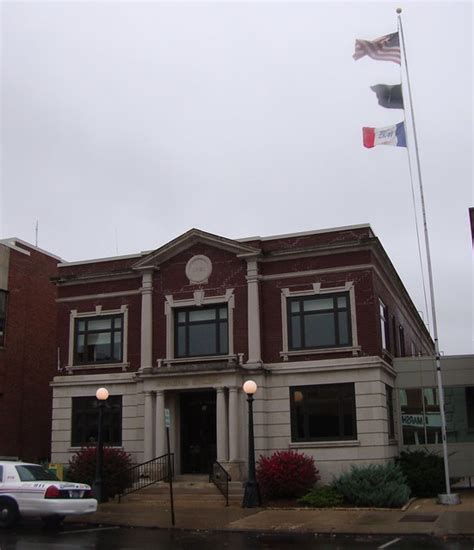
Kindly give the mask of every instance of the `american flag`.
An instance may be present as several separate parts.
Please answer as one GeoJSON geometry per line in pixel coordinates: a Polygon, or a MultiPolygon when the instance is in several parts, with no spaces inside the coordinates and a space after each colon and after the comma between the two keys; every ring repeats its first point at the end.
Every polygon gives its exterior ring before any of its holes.
{"type": "Polygon", "coordinates": [[[391,61],[401,65],[401,60],[399,38],[398,32],[383,36],[372,41],[356,39],[355,46],[355,52],[353,55],[354,60],[357,60],[367,55],[373,59],[391,61]]]}

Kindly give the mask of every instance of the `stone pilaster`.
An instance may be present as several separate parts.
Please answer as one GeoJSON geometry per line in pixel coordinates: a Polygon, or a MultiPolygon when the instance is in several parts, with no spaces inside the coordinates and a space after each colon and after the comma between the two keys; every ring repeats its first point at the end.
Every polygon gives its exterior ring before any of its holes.
{"type": "Polygon", "coordinates": [[[247,306],[248,312],[248,359],[247,366],[253,368],[261,366],[262,362],[261,357],[261,344],[260,321],[259,286],[258,263],[255,258],[247,259],[247,272],[248,302],[247,306]]]}
{"type": "Polygon", "coordinates": [[[154,451],[153,446],[153,395],[151,391],[144,391],[144,430],[143,439],[144,443],[143,452],[144,452],[143,461],[147,461],[152,459],[154,451]]]}
{"type": "Polygon", "coordinates": [[[155,423],[155,440],[156,444],[155,455],[157,457],[166,454],[166,441],[165,418],[165,400],[164,391],[158,390],[156,393],[156,400],[155,423]]]}
{"type": "Polygon", "coordinates": [[[229,461],[236,461],[240,459],[239,430],[239,403],[238,388],[234,387],[229,388],[229,461]]]}
{"type": "Polygon", "coordinates": [[[142,277],[142,285],[141,292],[142,296],[141,319],[141,360],[140,371],[144,373],[151,372],[152,368],[152,304],[153,282],[153,270],[143,272],[142,277]]]}
{"type": "Polygon", "coordinates": [[[228,420],[225,393],[225,388],[217,388],[216,391],[217,395],[216,400],[217,435],[217,460],[220,462],[226,462],[228,459],[228,434],[227,425],[228,425],[227,418],[228,420]]]}

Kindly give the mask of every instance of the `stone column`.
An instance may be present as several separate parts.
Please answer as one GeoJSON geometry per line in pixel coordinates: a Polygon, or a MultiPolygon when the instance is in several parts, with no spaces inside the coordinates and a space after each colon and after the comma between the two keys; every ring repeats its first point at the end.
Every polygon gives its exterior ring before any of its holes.
{"type": "Polygon", "coordinates": [[[247,306],[248,312],[248,364],[257,367],[261,365],[261,345],[260,322],[259,291],[259,286],[258,265],[257,261],[254,257],[253,259],[247,259],[247,270],[248,302],[247,306]]]}
{"type": "Polygon", "coordinates": [[[143,272],[142,277],[142,285],[141,292],[142,296],[141,319],[141,359],[140,372],[151,372],[152,368],[152,304],[153,282],[153,270],[143,272]]]}
{"type": "Polygon", "coordinates": [[[165,416],[165,404],[164,391],[158,390],[156,393],[156,406],[155,425],[156,435],[155,440],[156,444],[155,457],[161,456],[167,453],[166,446],[165,416]]]}
{"type": "Polygon", "coordinates": [[[217,388],[216,391],[217,394],[216,399],[216,410],[217,432],[217,460],[220,462],[225,462],[228,460],[227,441],[227,412],[224,388],[217,388]]]}
{"type": "Polygon", "coordinates": [[[229,461],[236,461],[240,459],[239,430],[239,397],[238,388],[234,387],[229,389],[229,461]]]}
{"type": "Polygon", "coordinates": [[[144,444],[143,448],[144,452],[143,461],[147,461],[153,458],[153,413],[153,395],[151,391],[144,391],[144,431],[143,438],[144,444]]]}

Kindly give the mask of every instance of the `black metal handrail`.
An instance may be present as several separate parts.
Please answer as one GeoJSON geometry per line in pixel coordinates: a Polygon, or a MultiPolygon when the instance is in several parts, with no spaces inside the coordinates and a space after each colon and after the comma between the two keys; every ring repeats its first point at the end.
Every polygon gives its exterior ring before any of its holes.
{"type": "Polygon", "coordinates": [[[215,461],[212,466],[211,472],[209,476],[209,482],[213,482],[218,489],[226,499],[226,506],[229,506],[229,482],[231,481],[231,477],[222,465],[217,461],[215,461]]]}
{"type": "Polygon", "coordinates": [[[174,453],[169,453],[155,458],[140,464],[135,465],[128,469],[121,472],[118,476],[122,482],[122,488],[118,495],[118,501],[121,502],[121,498],[126,495],[163,480],[168,479],[168,458],[171,462],[171,475],[174,476],[174,453]],[[126,486],[123,486],[124,480],[126,486]]]}

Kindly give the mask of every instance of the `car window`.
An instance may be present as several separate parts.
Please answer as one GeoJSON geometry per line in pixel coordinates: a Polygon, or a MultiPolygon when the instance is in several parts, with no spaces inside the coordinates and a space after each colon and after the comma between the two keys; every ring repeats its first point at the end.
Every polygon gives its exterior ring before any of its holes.
{"type": "Polygon", "coordinates": [[[53,474],[42,467],[38,465],[17,465],[16,468],[21,481],[58,481],[58,478],[53,474]]]}
{"type": "Polygon", "coordinates": [[[0,483],[4,482],[3,481],[3,467],[4,466],[0,465],[0,483]]]}

